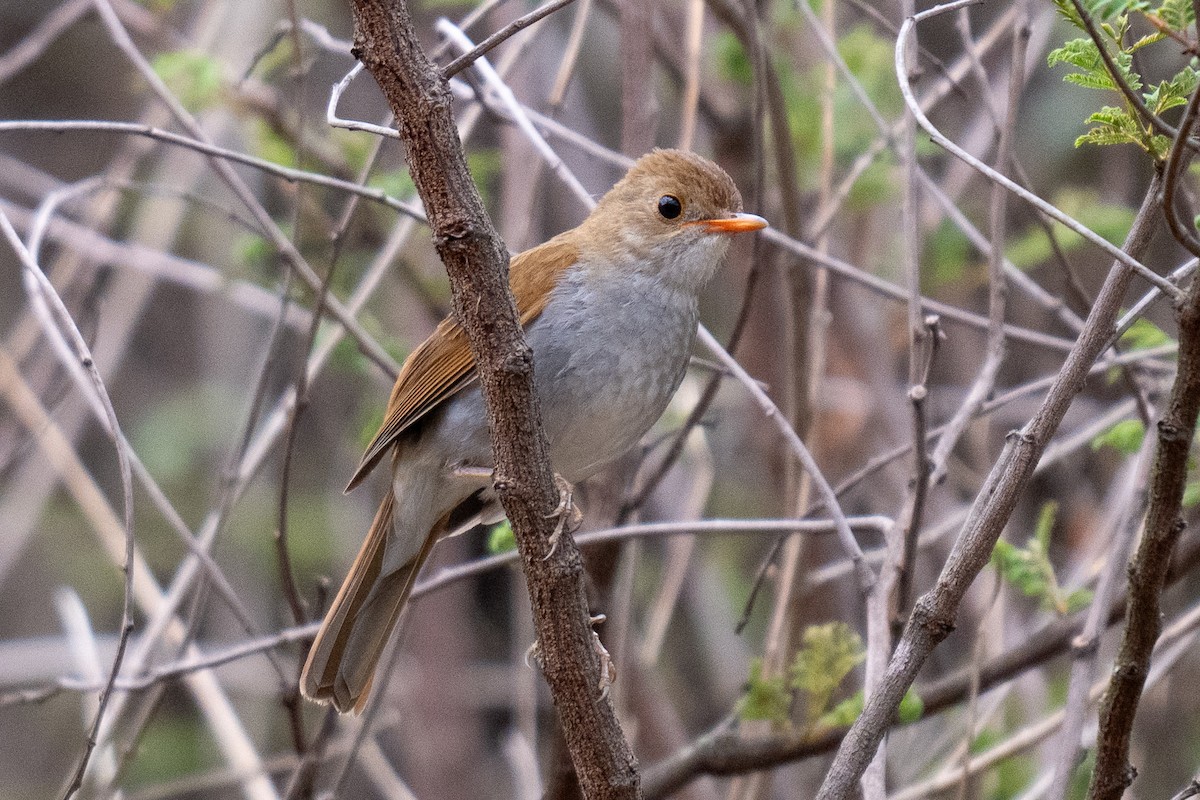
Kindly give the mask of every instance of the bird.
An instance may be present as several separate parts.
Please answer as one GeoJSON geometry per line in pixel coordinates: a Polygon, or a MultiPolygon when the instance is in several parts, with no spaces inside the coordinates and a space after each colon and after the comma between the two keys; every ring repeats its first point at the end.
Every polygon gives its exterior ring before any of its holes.
{"type": "MultiPolygon", "coordinates": [[[[729,175],[715,163],[691,152],[657,148],[636,161],[580,225],[512,258],[509,282],[533,357],[534,382],[555,477],[568,485],[583,480],[634,446],[658,419],[684,377],[697,330],[699,296],[724,259],[731,235],[766,228],[765,218],[743,212],[741,195],[729,175]]],[[[354,490],[385,457],[391,458],[392,481],[364,541],[311,646],[300,679],[301,692],[311,700],[332,705],[340,712],[361,712],[369,696],[378,661],[414,585],[419,570],[438,540],[505,517],[491,486],[491,445],[476,367],[464,330],[451,314],[407,358],[395,382],[382,424],[345,490],[354,490]]]]}

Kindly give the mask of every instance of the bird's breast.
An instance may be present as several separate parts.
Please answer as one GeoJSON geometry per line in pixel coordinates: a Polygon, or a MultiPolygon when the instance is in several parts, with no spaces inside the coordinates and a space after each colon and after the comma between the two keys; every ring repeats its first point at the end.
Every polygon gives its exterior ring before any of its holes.
{"type": "Polygon", "coordinates": [[[554,468],[570,480],[580,480],[634,445],[662,413],[684,375],[696,329],[697,303],[694,294],[667,287],[647,276],[625,275],[619,280],[588,280],[586,273],[568,276],[556,289],[544,311],[527,332],[534,354],[535,376],[554,468]]]}

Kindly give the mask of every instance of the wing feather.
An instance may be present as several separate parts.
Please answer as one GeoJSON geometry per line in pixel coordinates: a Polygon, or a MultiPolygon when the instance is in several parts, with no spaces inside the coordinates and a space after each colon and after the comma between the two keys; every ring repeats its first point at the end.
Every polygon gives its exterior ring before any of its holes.
{"type": "MultiPolygon", "coordinates": [[[[450,316],[443,320],[432,334],[406,360],[392,390],[384,421],[365,453],[348,486],[347,492],[359,485],[396,442],[399,436],[447,400],[477,380],[476,366],[466,335],[454,317],[450,316]]],[[[543,311],[560,274],[577,261],[578,250],[569,232],[515,257],[510,264],[510,284],[515,297],[521,325],[527,328],[543,311]]]]}

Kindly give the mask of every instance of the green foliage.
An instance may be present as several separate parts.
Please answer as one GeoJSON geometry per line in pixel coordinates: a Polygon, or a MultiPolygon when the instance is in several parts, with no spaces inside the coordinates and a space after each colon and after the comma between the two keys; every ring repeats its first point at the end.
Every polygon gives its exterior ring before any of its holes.
{"type": "Polygon", "coordinates": [[[510,522],[506,519],[491,527],[488,532],[486,548],[489,554],[496,555],[517,549],[515,538],[510,522]]]}
{"type": "Polygon", "coordinates": [[[1150,133],[1137,122],[1129,111],[1105,105],[1101,110],[1090,115],[1087,121],[1093,126],[1086,133],[1079,136],[1074,142],[1077,147],[1084,143],[1099,145],[1124,144],[1134,144],[1145,150],[1157,159],[1165,158],[1171,142],[1165,136],[1150,133]]]}
{"type": "Polygon", "coordinates": [[[1172,341],[1165,331],[1145,318],[1139,318],[1120,336],[1120,341],[1123,346],[1131,350],[1143,350],[1155,348],[1169,343],[1172,341]]]}
{"type": "Polygon", "coordinates": [[[738,714],[742,720],[768,720],[780,725],[786,724],[791,700],[790,694],[787,688],[786,679],[782,676],[768,678],[763,676],[763,663],[761,658],[756,658],[751,663],[746,692],[738,704],[738,714]]]}
{"type": "Polygon", "coordinates": [[[1186,105],[1188,98],[1195,89],[1200,78],[1200,73],[1189,64],[1172,79],[1158,83],[1150,92],[1144,94],[1144,100],[1148,108],[1157,115],[1170,108],[1186,105]]]}
{"type": "Polygon", "coordinates": [[[406,168],[394,170],[376,172],[368,179],[368,187],[378,189],[393,197],[402,198],[411,196],[415,191],[415,186],[406,168]]]}
{"type": "Polygon", "coordinates": [[[750,87],[753,82],[753,68],[748,55],[735,34],[724,29],[715,38],[713,44],[718,73],[723,79],[744,87],[750,87]]]}
{"type": "Polygon", "coordinates": [[[861,714],[864,707],[864,692],[860,689],[852,695],[839,703],[818,718],[816,726],[819,729],[834,727],[850,727],[861,714]]]}
{"type": "Polygon", "coordinates": [[[1185,485],[1182,501],[1183,508],[1193,508],[1200,503],[1200,481],[1192,481],[1185,485]]]}
{"type": "Polygon", "coordinates": [[[268,161],[285,166],[296,166],[297,162],[295,149],[292,142],[282,135],[264,120],[258,119],[253,122],[253,133],[256,144],[256,155],[268,161]]]}
{"type": "MultiPolygon", "coordinates": [[[[864,692],[860,690],[839,703],[817,720],[816,729],[843,727],[848,727],[854,723],[862,712],[864,705],[864,692]]],[[[901,722],[910,723],[918,721],[924,714],[924,702],[911,686],[902,699],[897,712],[901,722]]]]}
{"type": "Polygon", "coordinates": [[[1023,549],[1003,540],[996,541],[991,561],[1003,579],[1027,596],[1040,599],[1042,607],[1062,615],[1066,615],[1086,606],[1091,600],[1091,592],[1083,588],[1066,594],[1060,586],[1049,558],[1050,536],[1057,516],[1057,504],[1049,501],[1042,508],[1034,535],[1023,549]]]}
{"type": "Polygon", "coordinates": [[[153,69],[185,107],[194,112],[202,111],[214,105],[219,99],[222,86],[222,69],[220,64],[213,56],[193,50],[181,50],[159,54],[152,60],[153,69]]]}
{"type": "MultiPolygon", "coordinates": [[[[1063,46],[1052,51],[1047,58],[1048,66],[1067,64],[1074,67],[1076,71],[1067,74],[1063,80],[1088,88],[1118,91],[1118,86],[1103,60],[1096,44],[1089,38],[1080,38],[1066,42],[1063,46]]],[[[1112,55],[1119,72],[1132,89],[1136,90],[1141,87],[1140,79],[1132,69],[1132,52],[1120,51],[1112,55]]]]}
{"type": "MultiPolygon", "coordinates": [[[[1091,89],[1117,92],[1123,103],[1122,107],[1105,106],[1088,117],[1089,131],[1076,139],[1075,146],[1089,145],[1135,144],[1159,161],[1166,157],[1170,144],[1168,137],[1156,133],[1151,125],[1140,118],[1138,110],[1119,89],[1121,81],[1133,92],[1143,89],[1144,80],[1134,67],[1133,54],[1140,49],[1168,39],[1167,30],[1186,36],[1193,12],[1190,0],[1164,0],[1155,8],[1145,0],[1085,0],[1084,7],[1099,29],[1099,43],[1090,36],[1067,41],[1048,55],[1048,65],[1067,65],[1073,69],[1063,77],[1067,81],[1091,89]],[[1133,15],[1146,17],[1158,29],[1132,42],[1127,41],[1133,15]],[[1104,61],[1100,47],[1104,47],[1115,69],[1115,74],[1104,61]]],[[[1169,79],[1154,84],[1141,95],[1145,106],[1155,116],[1185,103],[1198,83],[1194,57],[1169,79]]],[[[1086,32],[1087,26],[1071,0],[1054,0],[1059,11],[1074,27],[1086,32]]]]}
{"type": "Polygon", "coordinates": [[[814,722],[825,712],[835,690],[849,673],[865,659],[862,639],[843,621],[807,627],[802,636],[802,644],[790,667],[791,687],[806,694],[809,721],[814,722]]]}
{"type": "Polygon", "coordinates": [[[1140,448],[1146,432],[1144,423],[1139,419],[1131,419],[1118,422],[1092,439],[1091,445],[1093,450],[1098,450],[1106,446],[1111,447],[1123,455],[1134,455],[1140,448]]]}

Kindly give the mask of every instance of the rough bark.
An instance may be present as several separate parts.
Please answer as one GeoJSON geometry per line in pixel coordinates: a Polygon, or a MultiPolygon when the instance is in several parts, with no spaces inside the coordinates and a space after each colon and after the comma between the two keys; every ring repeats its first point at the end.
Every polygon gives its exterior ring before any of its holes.
{"type": "Polygon", "coordinates": [[[355,54],[374,76],[396,116],[413,180],[426,206],[436,248],[449,274],[457,317],[467,334],[477,363],[492,436],[496,489],[514,530],[528,585],[544,670],[584,794],[595,800],[641,796],[637,763],[609,703],[599,692],[600,663],[594,648],[583,584],[582,560],[573,539],[565,533],[552,554],[547,540],[555,525],[549,514],[558,502],[533,383],[532,352],[525,341],[508,284],[508,253],[486,214],[480,195],[471,179],[452,116],[451,95],[443,76],[419,46],[406,3],[401,0],[354,0],[355,54]]]}

